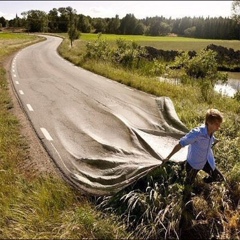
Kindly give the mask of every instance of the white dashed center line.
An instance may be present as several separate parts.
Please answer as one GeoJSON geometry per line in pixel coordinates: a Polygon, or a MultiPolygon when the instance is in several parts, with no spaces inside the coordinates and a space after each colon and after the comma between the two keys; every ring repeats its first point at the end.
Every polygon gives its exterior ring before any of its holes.
{"type": "Polygon", "coordinates": [[[24,95],[24,92],[21,90],[19,90],[19,93],[22,95],[24,95]]]}
{"type": "Polygon", "coordinates": [[[53,141],[53,140],[48,131],[44,128],[40,128],[45,137],[48,141],[53,141]]]}
{"type": "Polygon", "coordinates": [[[30,111],[34,111],[31,105],[29,104],[27,104],[27,106],[29,110],[30,111]]]}

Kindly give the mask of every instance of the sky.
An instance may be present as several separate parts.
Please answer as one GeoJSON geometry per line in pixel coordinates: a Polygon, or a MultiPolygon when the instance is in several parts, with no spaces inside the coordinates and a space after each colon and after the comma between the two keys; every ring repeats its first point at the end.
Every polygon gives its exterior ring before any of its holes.
{"type": "Polygon", "coordinates": [[[30,10],[39,10],[44,11],[47,13],[54,8],[65,7],[69,6],[76,10],[78,14],[82,14],[89,17],[111,18],[119,15],[120,19],[131,13],[138,19],[142,19],[148,17],[162,16],[166,18],[174,18],[172,19],[187,17],[231,17],[231,9],[232,1],[173,1],[168,1],[0,1],[0,17],[3,17],[8,20],[15,18],[16,14],[20,17],[22,17],[21,13],[30,10]]]}

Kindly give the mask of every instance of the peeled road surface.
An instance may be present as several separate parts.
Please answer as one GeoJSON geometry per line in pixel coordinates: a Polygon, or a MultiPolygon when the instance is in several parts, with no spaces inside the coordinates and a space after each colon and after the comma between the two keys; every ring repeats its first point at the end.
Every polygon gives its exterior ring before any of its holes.
{"type": "MultiPolygon", "coordinates": [[[[179,139],[187,130],[176,114],[172,101],[167,97],[156,97],[131,88],[73,65],[59,56],[56,50],[63,39],[46,35],[46,40],[28,47],[17,53],[12,62],[11,69],[11,75],[14,88],[19,100],[38,136],[51,157],[68,182],[78,189],[89,195],[110,195],[119,191],[161,165],[168,154],[179,139]]],[[[187,153],[185,147],[174,156],[173,161],[185,161],[187,153]]]]}

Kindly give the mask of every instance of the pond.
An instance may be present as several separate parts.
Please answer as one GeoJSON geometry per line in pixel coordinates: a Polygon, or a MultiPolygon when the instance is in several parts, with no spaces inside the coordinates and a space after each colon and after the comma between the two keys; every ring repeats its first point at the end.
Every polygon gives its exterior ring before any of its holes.
{"type": "MultiPolygon", "coordinates": [[[[228,80],[227,84],[221,84],[221,82],[217,83],[214,88],[215,90],[223,95],[231,97],[235,97],[234,96],[238,90],[239,92],[240,90],[240,72],[229,72],[228,75],[228,80]]],[[[166,77],[159,77],[158,80],[161,81],[165,81],[170,82],[174,84],[179,84],[179,80],[177,79],[170,79],[166,77]]]]}
{"type": "Polygon", "coordinates": [[[236,94],[237,91],[240,91],[240,72],[229,72],[228,75],[228,83],[226,84],[219,84],[221,83],[216,84],[214,89],[218,92],[224,95],[232,97],[236,94]]]}
{"type": "Polygon", "coordinates": [[[222,94],[223,95],[225,95],[231,97],[235,97],[233,96],[237,93],[236,92],[240,90],[240,79],[228,79],[228,83],[226,84],[217,83],[214,88],[215,90],[216,91],[222,94]]]}

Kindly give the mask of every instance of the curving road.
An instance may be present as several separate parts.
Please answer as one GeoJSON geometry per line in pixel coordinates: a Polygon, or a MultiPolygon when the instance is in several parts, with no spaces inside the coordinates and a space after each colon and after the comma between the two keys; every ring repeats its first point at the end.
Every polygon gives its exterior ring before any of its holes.
{"type": "MultiPolygon", "coordinates": [[[[87,193],[95,195],[106,195],[115,193],[138,179],[162,164],[161,160],[165,158],[181,136],[188,130],[179,120],[170,99],[165,97],[157,99],[153,96],[130,88],[75,66],[59,56],[56,50],[63,39],[57,37],[47,36],[46,41],[38,43],[24,49],[17,54],[12,62],[11,73],[13,84],[22,106],[27,114],[38,136],[46,149],[67,180],[77,188],[87,193]]],[[[186,149],[182,149],[175,157],[174,161],[184,161],[186,157],[186,149]]]]}

